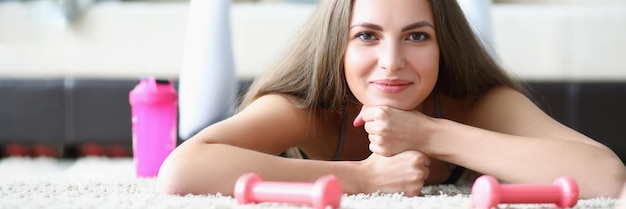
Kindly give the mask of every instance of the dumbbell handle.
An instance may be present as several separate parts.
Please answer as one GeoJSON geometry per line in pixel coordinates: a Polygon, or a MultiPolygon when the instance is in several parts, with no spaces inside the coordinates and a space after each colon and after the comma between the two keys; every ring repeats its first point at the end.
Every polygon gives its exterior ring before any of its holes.
{"type": "Polygon", "coordinates": [[[527,203],[530,199],[534,203],[552,203],[557,202],[561,199],[562,189],[555,185],[543,185],[523,184],[518,185],[500,185],[500,203],[527,203]]]}
{"type": "Polygon", "coordinates": [[[306,183],[296,183],[274,182],[257,182],[253,188],[252,197],[251,199],[255,200],[260,200],[272,202],[282,202],[298,204],[311,204],[311,191],[314,184],[306,183]]]}
{"type": "Polygon", "coordinates": [[[578,188],[574,179],[570,177],[566,177],[558,178],[552,185],[524,184],[510,184],[500,185],[495,177],[485,175],[477,178],[472,188],[472,200],[474,205],[481,208],[491,208],[496,206],[501,203],[553,203],[562,208],[575,206],[578,200],[578,188]]]}

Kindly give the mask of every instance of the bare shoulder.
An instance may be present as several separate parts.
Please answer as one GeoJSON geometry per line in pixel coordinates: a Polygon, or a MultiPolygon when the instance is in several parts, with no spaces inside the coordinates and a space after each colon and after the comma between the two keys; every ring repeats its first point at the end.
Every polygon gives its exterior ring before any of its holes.
{"type": "Polygon", "coordinates": [[[510,103],[525,106],[534,106],[534,104],[523,94],[513,89],[506,87],[494,87],[481,95],[462,98],[456,98],[448,96],[442,96],[441,100],[444,117],[459,122],[474,125],[482,124],[480,121],[489,120],[485,117],[494,116],[496,112],[503,111],[507,111],[507,109],[512,109],[519,110],[518,107],[512,107],[507,105],[510,103]]]}
{"type": "Polygon", "coordinates": [[[309,110],[295,105],[296,98],[284,95],[270,94],[261,97],[257,99],[240,112],[222,121],[207,127],[194,137],[194,140],[198,140],[208,143],[222,143],[276,155],[289,148],[303,144],[307,139],[307,135],[309,131],[309,110]]]}
{"type": "Polygon", "coordinates": [[[261,105],[262,106],[267,104],[274,105],[282,105],[293,106],[293,104],[299,100],[297,98],[292,96],[281,94],[268,94],[258,98],[249,105],[246,109],[250,107],[251,106],[257,106],[261,105]]]}
{"type": "Polygon", "coordinates": [[[467,123],[473,126],[507,134],[532,137],[571,140],[597,145],[598,143],[578,132],[562,124],[549,116],[542,110],[526,95],[512,88],[499,86],[491,89],[476,99],[468,109],[467,116],[467,123]]]}
{"type": "Polygon", "coordinates": [[[533,102],[527,96],[520,92],[516,90],[509,87],[501,86],[496,86],[485,92],[474,100],[472,104],[473,107],[479,107],[482,105],[492,105],[496,107],[501,107],[502,104],[515,103],[524,102],[520,105],[530,105],[535,106],[533,102]]]}
{"type": "Polygon", "coordinates": [[[518,131],[511,130],[513,125],[520,125],[517,123],[522,123],[542,121],[549,121],[549,123],[553,123],[550,117],[540,109],[524,94],[514,89],[508,87],[498,86],[487,91],[475,99],[471,104],[467,113],[469,124],[483,128],[505,132],[514,133],[518,131]]]}

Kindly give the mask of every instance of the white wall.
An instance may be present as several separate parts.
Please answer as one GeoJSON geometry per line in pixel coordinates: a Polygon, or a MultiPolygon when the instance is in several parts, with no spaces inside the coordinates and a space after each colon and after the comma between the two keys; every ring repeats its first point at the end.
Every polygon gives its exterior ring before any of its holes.
{"type": "MultiPolygon", "coordinates": [[[[187,8],[186,2],[152,3],[130,2],[108,2],[98,3],[86,12],[84,16],[67,27],[60,27],[49,17],[42,18],[42,7],[34,3],[0,2],[0,76],[17,78],[34,77],[67,77],[134,78],[151,75],[173,78],[177,77],[180,66],[187,8]]],[[[515,74],[525,79],[542,80],[626,80],[626,39],[622,38],[626,31],[626,4],[495,4],[492,12],[495,46],[503,64],[515,74]]],[[[266,70],[310,14],[314,7],[310,4],[266,3],[237,3],[232,6],[231,16],[237,76],[250,78],[266,70]]]]}

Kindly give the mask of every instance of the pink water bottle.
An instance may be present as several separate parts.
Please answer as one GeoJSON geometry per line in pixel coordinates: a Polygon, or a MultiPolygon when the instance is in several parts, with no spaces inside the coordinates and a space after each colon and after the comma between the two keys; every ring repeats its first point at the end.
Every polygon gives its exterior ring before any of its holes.
{"type": "Polygon", "coordinates": [[[178,95],[171,81],[156,80],[153,76],[141,81],[129,94],[129,99],[131,107],[132,118],[133,150],[135,168],[137,177],[154,177],[157,175],[161,165],[164,160],[176,146],[177,138],[177,107],[178,95]]]}

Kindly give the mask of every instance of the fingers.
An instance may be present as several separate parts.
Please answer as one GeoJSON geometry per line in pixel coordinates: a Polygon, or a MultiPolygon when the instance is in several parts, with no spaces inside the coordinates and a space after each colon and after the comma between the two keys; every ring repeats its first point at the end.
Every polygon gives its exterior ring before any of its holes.
{"type": "Polygon", "coordinates": [[[407,184],[406,185],[407,187],[405,193],[406,196],[417,196],[421,194],[421,189],[424,185],[425,181],[429,177],[430,173],[429,165],[431,164],[431,160],[427,155],[417,151],[406,151],[398,154],[404,161],[408,163],[408,171],[410,172],[405,175],[407,184]]]}
{"type": "Polygon", "coordinates": [[[425,181],[429,176],[430,172],[429,166],[431,162],[429,157],[425,154],[418,151],[414,151],[406,151],[390,157],[386,157],[375,154],[372,154],[368,160],[372,160],[379,165],[372,169],[376,174],[374,180],[375,189],[385,193],[394,193],[401,192],[407,196],[415,196],[420,195],[421,189],[424,185],[425,181]],[[376,177],[381,177],[380,179],[376,177]]]}
{"type": "Polygon", "coordinates": [[[358,115],[357,116],[353,122],[353,126],[356,127],[360,126],[366,123],[365,122],[364,120],[363,120],[361,115],[360,114],[358,115]]]}
{"type": "Polygon", "coordinates": [[[353,122],[353,126],[356,127],[360,126],[365,124],[365,120],[364,122],[362,115],[364,111],[364,109],[367,107],[363,106],[362,107],[362,108],[360,112],[357,116],[353,122]]]}
{"type": "Polygon", "coordinates": [[[369,143],[369,150],[373,153],[382,156],[386,157],[390,157],[390,155],[384,151],[386,149],[381,148],[378,144],[374,143],[369,143]]]}
{"type": "Polygon", "coordinates": [[[362,109],[353,122],[353,125],[356,127],[366,124],[367,122],[371,122],[377,119],[379,119],[383,118],[386,113],[387,115],[386,111],[389,111],[389,108],[384,106],[374,106],[370,107],[362,106],[362,109]]]}
{"type": "Polygon", "coordinates": [[[389,110],[384,107],[369,107],[363,106],[360,112],[355,119],[353,123],[354,127],[363,126],[365,130],[368,134],[368,138],[370,142],[369,149],[370,147],[370,151],[379,155],[388,157],[397,154],[400,150],[393,147],[397,144],[392,142],[390,137],[394,134],[390,132],[388,132],[391,125],[390,126],[387,116],[389,110]]]}
{"type": "Polygon", "coordinates": [[[381,156],[388,157],[392,156],[399,153],[391,150],[395,150],[397,149],[393,148],[393,142],[392,144],[388,146],[384,146],[379,143],[377,143],[379,137],[376,135],[369,135],[370,142],[369,144],[369,148],[371,152],[381,156]]]}
{"type": "Polygon", "coordinates": [[[398,154],[400,157],[400,155],[406,160],[409,162],[414,165],[422,165],[426,167],[430,166],[431,162],[430,157],[429,157],[425,154],[421,152],[412,150],[410,150],[398,154]]]}
{"type": "Polygon", "coordinates": [[[408,150],[420,150],[425,146],[420,146],[423,141],[429,139],[428,131],[420,131],[419,129],[423,128],[427,118],[422,115],[417,111],[405,111],[386,106],[363,106],[361,110],[353,122],[354,127],[363,126],[364,130],[368,133],[368,138],[371,143],[369,147],[371,151],[383,156],[390,156],[408,150]]]}
{"type": "Polygon", "coordinates": [[[383,106],[370,107],[362,106],[361,110],[354,120],[352,124],[356,127],[364,125],[369,122],[372,122],[378,119],[378,120],[386,118],[389,114],[390,108],[383,106]]]}

